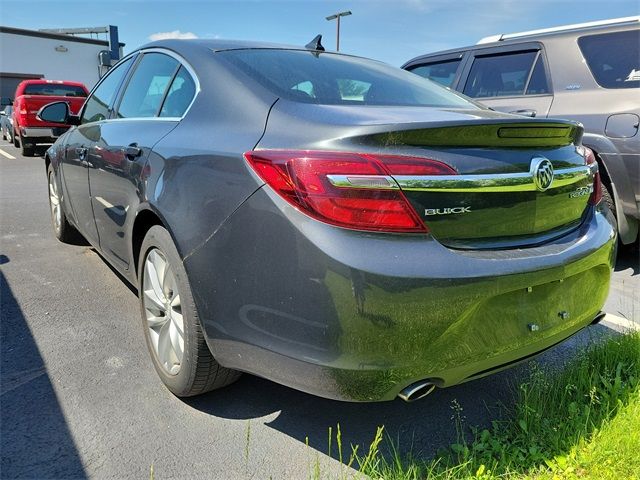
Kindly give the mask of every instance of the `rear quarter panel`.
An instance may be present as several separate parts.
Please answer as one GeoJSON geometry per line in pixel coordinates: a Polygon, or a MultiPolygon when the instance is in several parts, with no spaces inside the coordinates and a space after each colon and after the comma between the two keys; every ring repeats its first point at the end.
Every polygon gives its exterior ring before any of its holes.
{"type": "Polygon", "coordinates": [[[261,185],[250,173],[243,157],[244,152],[252,150],[262,136],[270,109],[276,98],[259,96],[215,61],[215,54],[207,50],[202,56],[194,55],[187,58],[197,73],[201,84],[201,91],[184,119],[167,135],[154,146],[145,169],[145,196],[142,200],[140,208],[152,208],[162,216],[173,237],[181,257],[187,256],[205,242],[235,210],[244,201],[261,185]]]}

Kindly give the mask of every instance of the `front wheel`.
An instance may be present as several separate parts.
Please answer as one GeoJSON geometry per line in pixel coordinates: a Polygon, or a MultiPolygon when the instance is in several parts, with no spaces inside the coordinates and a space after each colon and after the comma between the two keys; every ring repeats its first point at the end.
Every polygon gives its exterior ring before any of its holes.
{"type": "Polygon", "coordinates": [[[56,238],[63,243],[73,243],[79,234],[75,229],[68,221],[62,205],[62,191],[58,184],[54,170],[52,165],[50,164],[47,169],[49,197],[50,210],[52,225],[56,238]]]}
{"type": "Polygon", "coordinates": [[[145,338],[155,369],[163,382],[171,392],[180,397],[192,396],[225,386],[233,382],[239,377],[240,373],[222,366],[214,359],[207,346],[193,299],[187,275],[171,237],[167,230],[160,226],[153,226],[147,233],[142,244],[138,272],[139,293],[142,321],[145,338]]]}

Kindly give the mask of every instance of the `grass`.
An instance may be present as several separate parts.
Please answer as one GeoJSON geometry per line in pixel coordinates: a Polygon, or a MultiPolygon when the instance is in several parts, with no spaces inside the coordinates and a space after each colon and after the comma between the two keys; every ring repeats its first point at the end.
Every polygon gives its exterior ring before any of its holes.
{"type": "MultiPolygon", "coordinates": [[[[381,426],[366,454],[360,454],[355,446],[346,462],[342,457],[341,433],[338,425],[336,438],[340,462],[352,464],[362,473],[374,479],[397,480],[480,478],[485,480],[502,478],[543,479],[640,479],[640,331],[613,338],[589,348],[559,372],[548,372],[533,367],[528,380],[517,387],[515,404],[487,429],[470,428],[465,425],[461,405],[453,403],[453,427],[457,430],[458,441],[432,459],[416,459],[410,454],[402,455],[397,444],[389,442],[390,455],[383,455],[380,450],[384,434],[381,426]]],[[[316,468],[309,477],[320,478],[316,468]]]]}

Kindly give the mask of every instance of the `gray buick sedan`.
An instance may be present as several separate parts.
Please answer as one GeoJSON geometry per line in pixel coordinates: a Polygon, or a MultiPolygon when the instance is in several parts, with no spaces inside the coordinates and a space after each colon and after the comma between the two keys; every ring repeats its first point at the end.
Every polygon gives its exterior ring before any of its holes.
{"type": "Polygon", "coordinates": [[[240,42],[168,40],[146,45],[120,61],[91,92],[78,116],[71,115],[65,102],[50,104],[39,111],[41,119],[75,125],[48,150],[45,158],[54,233],[64,243],[80,233],[113,267],[138,288],[143,332],[156,371],[172,393],[186,397],[229,385],[244,371],[320,396],[347,401],[414,400],[434,390],[493,373],[555,345],[601,317],[615,254],[616,234],[609,211],[601,203],[602,189],[594,154],[581,145],[582,126],[568,121],[526,118],[494,112],[414,74],[367,59],[328,52],[317,41],[304,48],[240,42]]]}

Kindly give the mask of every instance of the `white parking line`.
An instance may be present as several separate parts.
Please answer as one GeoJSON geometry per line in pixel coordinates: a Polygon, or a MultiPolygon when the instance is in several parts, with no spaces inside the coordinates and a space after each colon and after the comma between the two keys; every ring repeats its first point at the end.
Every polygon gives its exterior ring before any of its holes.
{"type": "Polygon", "coordinates": [[[600,322],[611,324],[629,331],[634,330],[640,330],[640,324],[631,320],[626,319],[609,313],[608,312],[600,322]]]}
{"type": "Polygon", "coordinates": [[[13,160],[17,158],[1,149],[0,150],[0,155],[1,155],[7,158],[13,160]]]}

